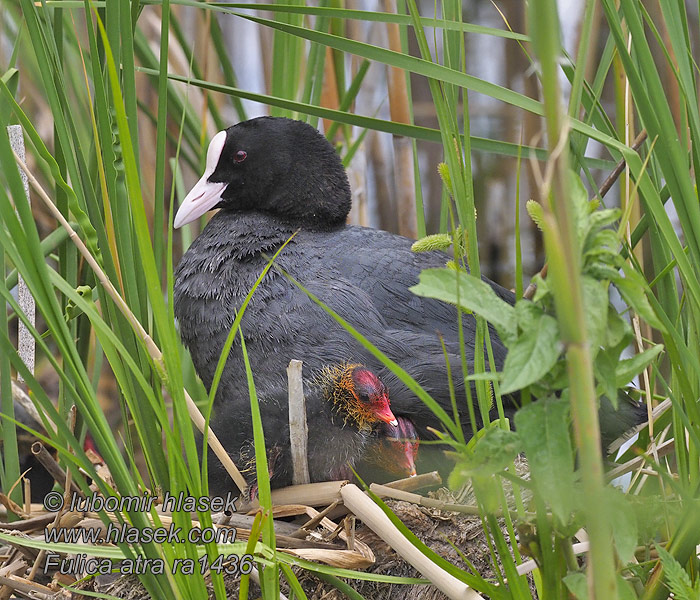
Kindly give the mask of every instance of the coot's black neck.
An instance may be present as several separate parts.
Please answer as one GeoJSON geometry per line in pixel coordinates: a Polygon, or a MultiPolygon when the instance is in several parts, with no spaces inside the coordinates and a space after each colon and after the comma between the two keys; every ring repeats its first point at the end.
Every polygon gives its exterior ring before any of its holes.
{"type": "Polygon", "coordinates": [[[326,223],[310,223],[295,219],[282,219],[277,216],[258,211],[247,211],[224,209],[214,215],[196,241],[197,249],[212,255],[224,251],[240,259],[260,254],[262,252],[273,252],[299,230],[316,231],[330,231],[343,228],[345,224],[330,225],[326,223]]]}

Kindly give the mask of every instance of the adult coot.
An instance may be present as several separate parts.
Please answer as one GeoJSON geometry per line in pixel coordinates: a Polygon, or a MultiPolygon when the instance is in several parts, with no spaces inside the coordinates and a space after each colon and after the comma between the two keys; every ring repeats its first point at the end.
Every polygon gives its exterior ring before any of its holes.
{"type": "MultiPolygon", "coordinates": [[[[255,292],[241,322],[259,397],[263,403],[263,419],[267,419],[272,405],[286,403],[286,367],[291,359],[303,360],[305,379],[328,363],[360,362],[378,375],[391,389],[393,411],[414,421],[419,439],[431,439],[427,427],[441,427],[437,418],[415,395],[284,274],[290,275],[373,342],[383,352],[409,372],[448,413],[452,414],[442,338],[450,361],[464,430],[470,436],[460,358],[457,309],[447,304],[413,295],[408,288],[417,283],[422,269],[445,266],[449,255],[438,251],[417,254],[411,251],[411,240],[392,233],[344,224],[351,205],[351,192],[341,159],[322,134],[306,123],[283,118],[261,117],[237,124],[215,135],[208,149],[205,173],[181,204],[174,221],[175,228],[183,226],[213,208],[220,208],[185,254],[175,272],[175,311],[183,340],[205,385],[209,387],[226,337],[242,302],[272,255],[295,234],[255,292]]],[[[233,346],[218,389],[211,426],[233,452],[250,438],[249,400],[240,344],[233,346]]],[[[474,362],[475,318],[471,315],[461,315],[468,366],[474,362]]],[[[489,329],[495,365],[500,371],[507,352],[494,330],[489,329]]],[[[513,304],[513,293],[486,279],[500,297],[513,304]]],[[[271,431],[267,445],[274,446],[276,432],[271,431]]]]}

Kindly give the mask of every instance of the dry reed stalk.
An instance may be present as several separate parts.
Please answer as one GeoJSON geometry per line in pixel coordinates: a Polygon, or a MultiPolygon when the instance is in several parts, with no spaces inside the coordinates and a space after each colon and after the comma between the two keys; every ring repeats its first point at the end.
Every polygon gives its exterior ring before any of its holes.
{"type": "Polygon", "coordinates": [[[340,490],[341,495],[345,504],[358,518],[381,538],[405,560],[430,581],[451,600],[473,600],[483,598],[477,592],[445,571],[423,554],[402,534],[377,505],[354,484],[348,484],[340,490]]]}
{"type": "MultiPolygon", "coordinates": [[[[316,549],[335,552],[346,549],[341,545],[321,541],[300,539],[285,534],[296,528],[292,525],[282,522],[274,522],[276,539],[278,549],[316,549]]],[[[107,529],[97,513],[88,512],[85,519],[82,513],[68,513],[70,520],[60,523],[61,527],[72,528],[79,526],[86,529],[96,529],[100,531],[99,539],[104,539],[107,529]]],[[[221,527],[215,525],[214,529],[236,529],[236,540],[249,540],[251,533],[251,528],[233,525],[221,527]]],[[[160,524],[156,523],[152,516],[148,513],[147,517],[153,526],[169,528],[173,524],[172,516],[160,514],[160,524]]],[[[191,523],[193,527],[203,527],[200,521],[192,518],[191,523]]],[[[121,524],[115,516],[109,515],[110,521],[116,524],[121,524]]]]}
{"type": "MultiPolygon", "coordinates": [[[[57,512],[54,522],[48,527],[58,527],[59,525],[67,528],[71,528],[82,520],[82,516],[76,515],[71,519],[72,513],[64,513],[65,507],[69,505],[71,500],[71,492],[74,494],[76,489],[78,494],[84,498],[84,494],[80,490],[73,480],[71,471],[67,468],[64,480],[57,480],[64,490],[64,508],[57,512]]],[[[41,549],[32,567],[27,579],[33,581],[40,566],[44,561],[46,553],[46,549],[41,549]]],[[[41,442],[35,442],[32,446],[32,453],[41,461],[37,453],[43,456],[45,460],[53,460],[46,450],[41,442]]],[[[70,432],[74,435],[77,416],[77,410],[74,403],[69,410],[68,417],[68,424],[70,432]]],[[[60,469],[59,465],[56,463],[54,468],[60,469]]],[[[72,448],[69,449],[72,455],[72,448]]]]}
{"type": "MultiPolygon", "coordinates": [[[[47,525],[53,521],[55,517],[55,513],[48,513],[22,520],[9,523],[0,523],[0,529],[7,531],[24,531],[43,530],[47,525]]],[[[33,513],[44,508],[38,509],[40,505],[36,504],[32,504],[33,513]]]]}
{"type": "Polygon", "coordinates": [[[308,430],[302,374],[302,361],[292,359],[287,368],[289,407],[289,422],[290,440],[293,474],[292,480],[294,485],[310,484],[307,453],[308,441],[308,430]]]}
{"type": "MultiPolygon", "coordinates": [[[[156,370],[159,374],[165,372],[162,354],[153,340],[143,327],[80,238],[57,208],[46,192],[18,155],[14,153],[15,160],[22,170],[27,176],[30,183],[51,213],[68,233],[69,237],[91,268],[100,282],[132,327],[139,338],[143,341],[150,356],[158,368],[156,370]]],[[[191,419],[199,430],[206,438],[209,445],[237,486],[243,493],[247,487],[247,483],[214,433],[206,427],[205,419],[187,391],[183,389],[187,407],[191,419]]]]}
{"type": "Polygon", "coordinates": [[[444,501],[427,497],[407,491],[394,489],[378,484],[370,484],[370,491],[381,497],[385,497],[403,501],[422,506],[435,509],[478,516],[481,512],[477,506],[448,503],[444,501]]]}
{"type": "Polygon", "coordinates": [[[375,561],[364,556],[356,551],[346,550],[299,549],[284,549],[280,551],[307,560],[323,563],[336,568],[344,568],[353,570],[364,569],[372,565],[375,561]]]}
{"type": "MultiPolygon", "coordinates": [[[[325,108],[330,108],[336,110],[339,108],[339,100],[337,79],[333,57],[333,50],[327,46],[326,49],[324,65],[324,72],[320,102],[320,105],[325,108]]],[[[327,119],[323,119],[324,127],[324,131],[328,131],[333,122],[327,119]]]]}
{"type": "MultiPolygon", "coordinates": [[[[10,555],[7,560],[11,561],[0,569],[0,576],[8,577],[15,575],[20,575],[26,571],[28,565],[24,559],[20,558],[12,560],[12,556],[10,555]]],[[[0,586],[0,600],[9,600],[14,592],[12,588],[8,586],[0,586]]]]}
{"type": "MultiPolygon", "coordinates": [[[[399,225],[399,234],[413,239],[417,238],[416,206],[413,151],[413,142],[409,138],[393,135],[394,155],[394,168],[399,225]]],[[[407,124],[411,123],[406,75],[405,71],[396,67],[388,67],[388,85],[390,116],[392,121],[407,124]]],[[[397,52],[402,52],[399,27],[397,23],[387,23],[388,44],[390,49],[397,52]]],[[[395,13],[395,4],[390,0],[384,0],[385,11],[395,13]]]]}
{"type": "Polygon", "coordinates": [[[0,585],[9,587],[16,591],[26,595],[31,598],[38,600],[54,600],[58,597],[54,591],[47,587],[14,575],[8,576],[0,576],[0,585]]]}
{"type": "MultiPolygon", "coordinates": [[[[366,568],[375,563],[375,557],[370,546],[354,538],[353,543],[353,549],[343,550],[284,550],[288,553],[309,560],[319,561],[329,565],[342,568],[359,569],[366,568]]],[[[345,542],[348,548],[351,541],[343,526],[338,525],[311,507],[306,507],[306,514],[317,521],[317,525],[322,527],[333,534],[337,533],[339,538],[345,542]]]]}
{"type": "MultiPolygon", "coordinates": [[[[41,441],[33,442],[31,449],[32,453],[56,482],[63,487],[66,485],[67,476],[66,471],[63,470],[56,461],[46,449],[41,441]]],[[[69,481],[69,487],[71,491],[83,498],[85,497],[83,493],[74,481],[69,481]]]]}
{"type": "Polygon", "coordinates": [[[298,537],[302,538],[308,535],[309,531],[317,526],[323,518],[324,518],[335,508],[339,505],[339,501],[335,501],[324,509],[323,511],[319,512],[313,517],[293,533],[292,534],[293,537],[298,537]]]}
{"type": "MultiPolygon", "coordinates": [[[[477,516],[482,514],[478,506],[444,502],[444,501],[401,490],[394,489],[378,484],[370,484],[370,490],[378,496],[390,498],[407,502],[434,509],[445,511],[477,516]]],[[[518,514],[514,511],[509,511],[511,519],[518,519],[518,514]]],[[[497,510],[496,516],[502,516],[501,512],[497,510]]]]}
{"type": "MultiPolygon", "coordinates": [[[[340,498],[340,490],[342,486],[348,483],[347,481],[332,481],[328,482],[320,482],[282,488],[272,490],[272,505],[301,504],[307,506],[327,506],[340,498]]],[[[238,507],[238,512],[248,512],[257,510],[259,506],[257,499],[249,503],[238,507]]]]}
{"type": "MultiPolygon", "coordinates": [[[[28,369],[33,375],[35,364],[35,340],[23,321],[18,320],[18,354],[28,369]]],[[[18,278],[18,304],[33,326],[36,322],[36,310],[35,301],[21,274],[18,278]]],[[[25,148],[21,125],[9,125],[7,129],[11,148],[21,159],[25,161],[25,148]]],[[[27,175],[22,172],[20,174],[27,200],[31,205],[27,175]]],[[[22,377],[18,373],[18,380],[23,381],[22,377]]]]}
{"type": "Polygon", "coordinates": [[[442,484],[442,479],[440,475],[436,470],[432,472],[426,473],[386,483],[383,487],[399,490],[410,491],[426,487],[442,484]]]}
{"type": "MultiPolygon", "coordinates": [[[[609,481],[613,480],[627,473],[629,473],[639,468],[647,462],[646,456],[637,456],[609,471],[606,475],[606,480],[609,481]]],[[[675,440],[672,438],[656,446],[656,453],[659,458],[665,456],[674,451],[675,445],[675,440]]]]}
{"type": "MultiPolygon", "coordinates": [[[[612,454],[616,451],[627,441],[633,436],[647,428],[650,422],[646,421],[636,426],[612,442],[606,450],[608,454],[612,454]]],[[[652,409],[651,416],[652,421],[655,421],[665,412],[672,407],[672,401],[668,398],[652,409]]]]}
{"type": "Polygon", "coordinates": [[[276,505],[272,507],[272,513],[274,518],[282,518],[294,516],[305,515],[307,511],[308,507],[306,504],[287,504],[285,505],[276,505]]]}

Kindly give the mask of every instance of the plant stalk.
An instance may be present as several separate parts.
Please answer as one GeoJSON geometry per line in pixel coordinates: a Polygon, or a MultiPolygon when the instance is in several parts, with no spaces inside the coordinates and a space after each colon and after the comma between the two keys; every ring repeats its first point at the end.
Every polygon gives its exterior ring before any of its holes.
{"type": "Polygon", "coordinates": [[[577,234],[568,193],[570,173],[568,163],[568,121],[563,116],[558,66],[561,55],[560,29],[556,2],[552,0],[536,0],[530,4],[530,23],[533,45],[542,69],[541,80],[550,155],[551,182],[544,184],[540,190],[546,223],[544,229],[550,276],[554,284],[554,298],[563,340],[567,348],[567,367],[570,384],[571,415],[573,420],[575,440],[580,462],[586,525],[590,540],[590,563],[587,574],[589,598],[599,600],[617,598],[617,587],[611,527],[604,504],[604,476],[592,358],[586,331],[577,234]]]}

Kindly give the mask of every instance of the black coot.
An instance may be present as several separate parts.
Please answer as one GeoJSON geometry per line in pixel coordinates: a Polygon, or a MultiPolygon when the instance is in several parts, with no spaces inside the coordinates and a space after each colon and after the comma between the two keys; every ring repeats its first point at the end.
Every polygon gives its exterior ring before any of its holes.
{"type": "MultiPolygon", "coordinates": [[[[239,307],[270,258],[296,231],[294,236],[254,294],[241,323],[265,419],[266,405],[286,402],[286,367],[291,359],[303,360],[305,379],[325,365],[349,362],[365,364],[389,386],[394,413],[412,419],[420,439],[432,438],[426,427],[442,428],[432,412],[389,371],[282,273],[286,272],[343,317],[408,372],[450,415],[452,411],[440,334],[444,340],[450,360],[465,433],[470,435],[459,355],[457,308],[438,301],[419,297],[408,291],[424,268],[444,267],[450,256],[442,252],[412,253],[410,239],[383,231],[344,225],[351,205],[351,194],[345,170],[335,150],[317,130],[305,123],[283,118],[262,117],[237,124],[215,135],[209,146],[205,173],[184,200],[174,220],[175,228],[191,222],[212,208],[221,208],[183,257],[175,272],[175,310],[183,341],[190,350],[196,371],[209,388],[221,349],[239,307]]],[[[228,449],[240,448],[250,436],[249,402],[240,344],[234,345],[218,389],[212,426],[228,449]]],[[[475,318],[462,314],[468,365],[474,364],[475,318]]],[[[497,370],[501,369],[507,352],[493,329],[489,329],[497,370]]],[[[500,297],[513,304],[513,293],[487,280],[500,297]]],[[[274,430],[266,441],[272,447],[276,443],[274,430]]]]}

